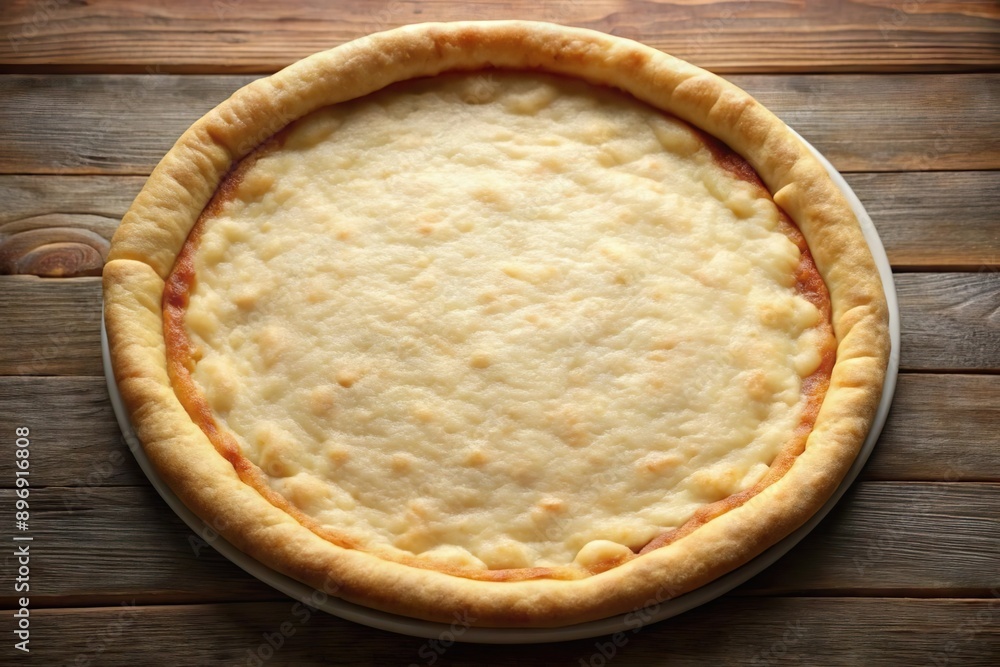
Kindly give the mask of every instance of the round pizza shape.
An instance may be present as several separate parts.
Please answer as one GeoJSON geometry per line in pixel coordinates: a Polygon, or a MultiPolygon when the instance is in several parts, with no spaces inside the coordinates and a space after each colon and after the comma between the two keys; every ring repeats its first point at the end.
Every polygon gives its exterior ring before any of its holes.
{"type": "Polygon", "coordinates": [[[160,475],[189,508],[242,551],[279,572],[355,603],[420,619],[449,622],[458,613],[488,628],[561,626],[615,615],[692,591],[747,562],[804,523],[836,490],[868,433],[882,390],[889,350],[887,305],[874,261],[845,197],[800,139],[752,97],[713,74],[640,44],[592,31],[534,22],[506,21],[416,25],[373,35],[316,55],[243,88],[192,126],[158,165],[117,231],[104,273],[106,321],[113,371],[135,430],[160,475]]]}

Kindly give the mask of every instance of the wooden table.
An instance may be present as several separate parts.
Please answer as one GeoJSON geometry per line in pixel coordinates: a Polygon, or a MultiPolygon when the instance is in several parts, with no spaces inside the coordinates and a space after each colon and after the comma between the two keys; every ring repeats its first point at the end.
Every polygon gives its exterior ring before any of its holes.
{"type": "MultiPolygon", "coordinates": [[[[1000,172],[1000,3],[923,0],[664,2],[656,0],[565,0],[554,2],[363,1],[181,0],[140,5],[123,0],[4,0],[0,23],[0,308],[0,540],[30,534],[30,645],[35,664],[110,665],[278,664],[765,665],[1000,665],[1000,172]],[[152,489],[122,441],[107,398],[99,348],[100,268],[109,237],[151,168],[190,123],[246,82],[304,56],[372,31],[412,22],[461,18],[534,18],[590,27],[638,39],[727,76],[770,107],[832,160],[868,207],[894,266],[902,314],[902,371],[889,424],[861,478],[823,525],[780,562],[731,594],[692,612],[626,636],[536,646],[451,646],[377,631],[303,608],[231,565],[186,528],[152,489]],[[30,532],[14,530],[16,427],[30,427],[30,532]]],[[[13,645],[16,557],[4,546],[0,664],[28,662],[13,645]]]]}

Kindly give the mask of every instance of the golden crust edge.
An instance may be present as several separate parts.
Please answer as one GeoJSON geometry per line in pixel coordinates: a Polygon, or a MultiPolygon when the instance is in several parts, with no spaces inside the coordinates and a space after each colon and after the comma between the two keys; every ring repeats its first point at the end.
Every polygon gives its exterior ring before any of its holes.
{"type": "Polygon", "coordinates": [[[381,610],[450,623],[457,614],[486,626],[557,626],[581,622],[654,605],[702,585],[745,562],[804,523],[833,493],[860,449],[878,403],[888,356],[888,311],[875,265],[851,209],[822,166],[780,121],[743,91],[711,74],[643,45],[591,31],[529,21],[416,25],[374,35],[313,56],[242,89],[186,131],[156,169],[116,232],[105,273],[105,310],[112,361],[123,400],[152,463],[183,502],[229,541],[265,564],[331,594],[381,610]],[[715,135],[748,160],[804,234],[831,295],[838,354],[829,389],[805,450],[783,477],[743,505],[703,525],[687,537],[603,573],[582,580],[501,582],[475,581],[393,563],[327,543],[245,485],[181,407],[167,377],[160,306],[163,281],[196,219],[231,165],[287,123],[319,107],[369,93],[393,82],[452,69],[476,69],[484,66],[535,67],[618,87],[715,135]]]}

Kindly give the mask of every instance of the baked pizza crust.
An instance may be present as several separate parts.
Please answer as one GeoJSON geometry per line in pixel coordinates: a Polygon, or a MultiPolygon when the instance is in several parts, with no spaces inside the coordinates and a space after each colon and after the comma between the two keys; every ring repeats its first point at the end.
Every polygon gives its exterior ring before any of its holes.
{"type": "Polygon", "coordinates": [[[106,323],[115,376],[139,438],[160,474],[186,505],[234,545],[265,564],[330,594],[374,608],[428,620],[451,622],[459,613],[481,626],[514,627],[560,626],[610,616],[658,603],[694,589],[743,564],[805,522],[835,490],[864,442],[880,397],[889,352],[887,307],[878,273],[859,226],[845,198],[810,152],[781,121],[741,90],[710,73],[635,42],[592,31],[534,22],[505,21],[415,25],[373,35],[313,56],[243,88],[187,130],[154,171],[116,233],[104,274],[106,323]],[[724,142],[750,163],[780,206],[800,228],[830,293],[837,357],[827,394],[805,448],[783,476],[740,505],[704,523],[681,538],[596,575],[574,580],[480,581],[388,561],[361,551],[339,547],[317,535],[244,482],[183,408],[168,377],[162,306],[164,283],[189,233],[230,167],[288,124],[320,107],[360,97],[398,81],[455,70],[474,70],[489,67],[542,70],[615,87],[678,117],[724,142]]]}

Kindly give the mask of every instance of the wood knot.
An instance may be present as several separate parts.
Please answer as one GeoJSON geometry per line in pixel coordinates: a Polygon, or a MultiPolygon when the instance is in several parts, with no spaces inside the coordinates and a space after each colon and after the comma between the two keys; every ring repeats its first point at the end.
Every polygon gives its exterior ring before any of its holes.
{"type": "Polygon", "coordinates": [[[65,227],[28,230],[12,234],[0,240],[0,275],[32,275],[44,277],[100,276],[110,246],[109,242],[98,234],[89,230],[65,227]]]}

